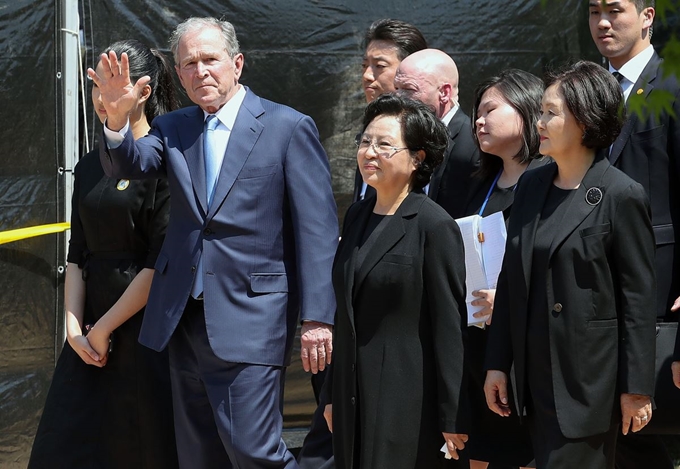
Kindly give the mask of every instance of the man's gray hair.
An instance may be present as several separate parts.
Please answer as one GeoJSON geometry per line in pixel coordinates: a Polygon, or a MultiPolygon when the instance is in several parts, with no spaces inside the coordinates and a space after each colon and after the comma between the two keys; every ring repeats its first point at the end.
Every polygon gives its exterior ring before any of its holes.
{"type": "Polygon", "coordinates": [[[175,63],[179,65],[178,50],[180,39],[187,33],[199,29],[209,27],[213,27],[219,29],[224,43],[226,52],[232,59],[240,52],[239,45],[233,25],[229,22],[210,17],[192,17],[179,24],[173,32],[170,37],[169,45],[174,58],[175,63]]]}

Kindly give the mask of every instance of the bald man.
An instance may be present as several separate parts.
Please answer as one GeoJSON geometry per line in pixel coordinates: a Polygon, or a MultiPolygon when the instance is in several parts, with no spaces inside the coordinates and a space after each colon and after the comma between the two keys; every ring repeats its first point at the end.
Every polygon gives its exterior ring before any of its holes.
{"type": "Polygon", "coordinates": [[[397,92],[407,97],[418,100],[432,107],[436,114],[447,126],[449,133],[449,143],[442,164],[435,170],[430,183],[426,189],[429,196],[440,205],[454,218],[462,217],[470,185],[471,174],[479,167],[479,152],[473,140],[470,118],[460,108],[458,102],[458,90],[459,78],[457,66],[450,56],[438,49],[425,49],[414,53],[403,59],[395,73],[394,86],[397,92]]]}

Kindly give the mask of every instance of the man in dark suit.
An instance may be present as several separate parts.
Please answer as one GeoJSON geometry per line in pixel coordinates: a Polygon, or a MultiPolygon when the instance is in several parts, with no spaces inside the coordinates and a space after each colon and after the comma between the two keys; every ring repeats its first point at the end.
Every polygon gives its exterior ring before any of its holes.
{"type": "Polygon", "coordinates": [[[479,152],[474,142],[470,118],[460,108],[458,102],[458,89],[459,77],[456,65],[452,58],[442,51],[434,49],[426,49],[414,53],[405,58],[399,66],[394,81],[395,89],[402,95],[421,101],[434,109],[436,114],[447,126],[449,137],[448,147],[442,163],[435,171],[429,184],[425,189],[429,197],[439,204],[455,219],[463,216],[472,174],[479,166],[479,152]]]}
{"type": "Polygon", "coordinates": [[[292,109],[260,98],[239,83],[244,61],[232,24],[212,18],[191,18],[178,26],[170,39],[177,72],[188,97],[197,105],[156,118],[148,136],[135,141],[127,130],[128,114],[147,78],[130,85],[127,57],[103,56],[104,70],[101,75],[87,70],[99,88],[108,117],[105,126],[106,142],[101,149],[101,162],[110,177],[146,178],[168,177],[173,203],[165,243],[159,255],[139,342],[157,351],[169,346],[176,431],[181,468],[246,467],[298,468],[297,463],[281,439],[282,419],[280,404],[283,374],[289,360],[298,319],[302,320],[301,356],[305,369],[316,372],[331,360],[331,328],[335,307],[330,275],[337,239],[337,222],[328,162],[312,120],[292,109]]]}
{"type": "MultiPolygon", "coordinates": [[[[646,118],[634,113],[630,115],[620,135],[611,148],[609,158],[612,164],[643,185],[651,202],[652,220],[656,244],[657,307],[656,314],[658,321],[677,321],[677,311],[680,307],[680,251],[676,247],[680,233],[680,129],[676,119],[680,114],[679,86],[675,77],[663,77],[661,58],[656,54],[650,41],[655,13],[653,0],[591,0],[589,21],[592,37],[600,53],[609,60],[609,69],[619,79],[629,108],[632,100],[649,100],[658,93],[666,94],[675,117],[665,110],[656,115],[646,118]]],[[[645,467],[669,469],[673,466],[661,439],[656,436],[629,435],[619,438],[617,446],[617,467],[621,469],[645,467]]]]}

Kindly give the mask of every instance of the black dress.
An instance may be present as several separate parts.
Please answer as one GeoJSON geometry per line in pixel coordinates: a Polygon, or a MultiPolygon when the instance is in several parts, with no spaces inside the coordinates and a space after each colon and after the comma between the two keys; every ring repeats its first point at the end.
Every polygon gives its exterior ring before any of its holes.
{"type": "MultiPolygon", "coordinates": [[[[139,344],[138,337],[143,315],[143,309],[123,324],[113,334],[112,349],[105,367],[101,368],[85,364],[66,341],[58,361],[34,443],[28,468],[35,469],[178,468],[175,443],[167,352],[158,353],[139,344]]],[[[119,181],[105,176],[99,161],[99,151],[89,152],[76,166],[70,242],[68,260],[82,268],[86,291],[83,324],[94,324],[120,297],[137,273],[144,268],[152,268],[163,241],[169,214],[169,194],[167,180],[119,181]]]]}
{"type": "MultiPolygon", "coordinates": [[[[464,334],[466,353],[466,369],[468,373],[468,396],[470,404],[470,431],[468,444],[470,459],[491,462],[494,468],[510,466],[529,466],[533,458],[532,444],[528,427],[520,424],[518,414],[514,404],[512,385],[508,388],[512,414],[508,417],[500,417],[488,408],[483,389],[485,379],[484,360],[489,331],[475,327],[468,327],[464,334]]],[[[511,212],[515,186],[504,188],[495,186],[489,197],[482,216],[487,216],[497,212],[503,212],[506,223],[511,212]]],[[[494,178],[492,177],[475,185],[476,190],[472,193],[466,208],[466,216],[478,214],[486,198],[494,178]]]]}

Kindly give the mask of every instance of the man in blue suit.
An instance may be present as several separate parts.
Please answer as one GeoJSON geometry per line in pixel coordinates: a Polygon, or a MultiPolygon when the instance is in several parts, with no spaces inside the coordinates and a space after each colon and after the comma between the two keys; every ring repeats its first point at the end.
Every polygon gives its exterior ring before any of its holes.
{"type": "Polygon", "coordinates": [[[335,307],[330,275],[338,236],[336,208],[331,189],[329,165],[312,119],[290,108],[260,98],[239,83],[244,62],[232,24],[212,18],[190,18],[177,27],[170,40],[180,82],[196,107],[185,108],[154,120],[150,134],[136,141],[128,130],[128,116],[149,77],[130,83],[127,56],[102,55],[103,73],[87,72],[100,90],[107,117],[100,159],[108,176],[119,178],[169,178],[172,208],[165,242],[159,255],[139,342],[157,351],[169,346],[176,430],[180,465],[184,468],[298,468],[297,464],[281,439],[282,420],[280,403],[283,374],[289,360],[298,319],[302,321],[301,356],[305,370],[316,372],[330,363],[332,352],[331,332],[335,307]]]}

